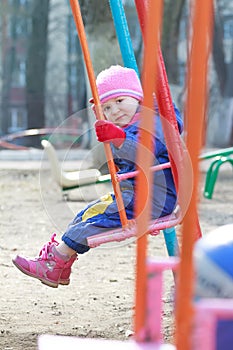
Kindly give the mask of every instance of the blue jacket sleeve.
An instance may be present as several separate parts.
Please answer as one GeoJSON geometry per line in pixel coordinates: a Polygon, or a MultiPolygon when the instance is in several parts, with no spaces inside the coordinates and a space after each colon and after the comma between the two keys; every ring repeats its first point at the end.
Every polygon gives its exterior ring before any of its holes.
{"type": "Polygon", "coordinates": [[[180,111],[179,110],[176,106],[174,102],[173,104],[175,113],[178,125],[178,127],[180,134],[183,132],[183,122],[180,111]]]}

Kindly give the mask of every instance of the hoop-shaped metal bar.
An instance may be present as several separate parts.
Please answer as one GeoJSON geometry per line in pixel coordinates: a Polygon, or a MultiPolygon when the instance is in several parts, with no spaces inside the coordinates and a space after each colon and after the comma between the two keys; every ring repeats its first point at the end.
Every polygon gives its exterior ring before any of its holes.
{"type": "MultiPolygon", "coordinates": [[[[138,170],[123,174],[117,174],[118,181],[122,181],[128,179],[128,178],[132,178],[138,175],[138,170]]],[[[171,167],[170,162],[166,162],[168,163],[165,163],[153,166],[149,170],[153,172],[163,170],[171,167]]]]}

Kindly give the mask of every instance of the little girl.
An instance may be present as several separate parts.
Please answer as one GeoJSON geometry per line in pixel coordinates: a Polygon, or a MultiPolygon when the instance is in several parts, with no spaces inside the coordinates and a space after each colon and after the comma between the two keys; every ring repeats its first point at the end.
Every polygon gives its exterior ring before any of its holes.
{"type": "MultiPolygon", "coordinates": [[[[98,76],[96,82],[103,113],[106,119],[96,121],[95,128],[98,141],[110,143],[115,163],[121,173],[131,172],[136,170],[135,160],[138,143],[138,123],[140,107],[143,97],[142,87],[135,70],[115,65],[101,72],[98,76]]],[[[53,234],[49,242],[45,244],[37,257],[32,259],[16,256],[13,262],[18,269],[27,275],[38,279],[43,283],[51,287],[58,287],[59,284],[68,285],[70,281],[71,267],[78,255],[86,252],[90,249],[87,244],[87,238],[92,236],[121,226],[115,195],[110,193],[89,204],[80,212],[76,216],[70,224],[62,237],[62,242],[58,243],[53,234]]],[[[171,170],[165,169],[154,173],[152,204],[153,219],[172,213],[175,206],[177,197],[171,170]]],[[[155,164],[161,164],[169,161],[159,116],[157,112],[155,116],[156,132],[154,136],[155,164]]],[[[122,195],[127,217],[129,220],[134,218],[135,189],[135,178],[131,178],[120,183],[122,195]]],[[[174,107],[180,133],[182,130],[182,121],[178,110],[174,107]]],[[[89,102],[94,103],[93,98],[89,102]]]]}

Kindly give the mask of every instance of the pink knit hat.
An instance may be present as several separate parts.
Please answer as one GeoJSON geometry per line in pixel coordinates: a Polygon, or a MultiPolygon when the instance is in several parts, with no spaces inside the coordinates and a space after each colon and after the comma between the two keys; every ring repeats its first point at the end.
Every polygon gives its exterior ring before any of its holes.
{"type": "MultiPolygon", "coordinates": [[[[114,65],[109,68],[104,70],[97,75],[96,83],[99,95],[100,101],[101,103],[105,103],[109,99],[118,97],[119,96],[129,96],[141,101],[143,97],[143,92],[141,84],[137,74],[134,69],[123,67],[119,65],[114,65]]],[[[94,99],[92,97],[89,101],[90,103],[94,103],[94,99]]]]}

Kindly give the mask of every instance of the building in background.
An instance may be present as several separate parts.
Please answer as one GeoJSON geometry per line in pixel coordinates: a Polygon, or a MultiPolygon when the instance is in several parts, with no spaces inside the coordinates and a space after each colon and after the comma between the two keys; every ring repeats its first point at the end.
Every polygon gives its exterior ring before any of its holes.
{"type": "MultiPolygon", "coordinates": [[[[85,81],[83,81],[84,70],[76,31],[68,1],[60,0],[50,0],[49,26],[48,29],[48,53],[46,77],[46,105],[45,109],[46,117],[46,126],[51,126],[56,127],[68,116],[77,111],[85,107],[85,81]],[[81,75],[82,81],[83,89],[79,89],[80,79],[81,75]]],[[[0,84],[0,135],[16,132],[28,128],[28,123],[26,93],[26,70],[28,47],[28,43],[30,36],[31,27],[30,6],[33,0],[2,0],[1,7],[1,15],[0,19],[1,23],[1,31],[0,48],[1,52],[0,71],[1,75],[0,84]]]]}

